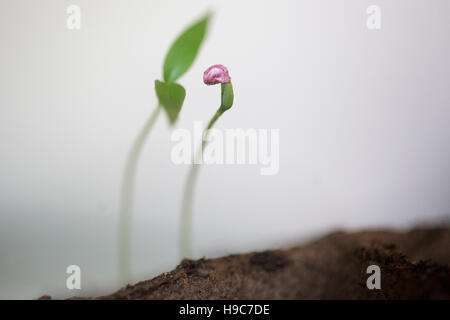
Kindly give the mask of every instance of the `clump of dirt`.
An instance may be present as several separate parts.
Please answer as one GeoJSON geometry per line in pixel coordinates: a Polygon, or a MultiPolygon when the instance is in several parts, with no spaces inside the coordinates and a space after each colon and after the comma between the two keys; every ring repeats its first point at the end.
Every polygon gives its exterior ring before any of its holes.
{"type": "Polygon", "coordinates": [[[450,299],[450,228],[429,228],[415,230],[404,233],[384,231],[367,231],[355,233],[335,232],[309,244],[285,250],[276,250],[238,255],[233,255],[216,259],[185,260],[174,270],[152,279],[128,286],[110,295],[100,297],[96,299],[450,299]],[[367,267],[371,265],[378,265],[381,271],[381,289],[368,290],[366,283],[368,276],[367,267]]]}
{"type": "Polygon", "coordinates": [[[250,264],[254,266],[258,266],[264,270],[268,272],[274,272],[278,270],[282,269],[290,262],[287,258],[282,252],[278,251],[264,251],[266,252],[253,253],[250,258],[250,264]]]}

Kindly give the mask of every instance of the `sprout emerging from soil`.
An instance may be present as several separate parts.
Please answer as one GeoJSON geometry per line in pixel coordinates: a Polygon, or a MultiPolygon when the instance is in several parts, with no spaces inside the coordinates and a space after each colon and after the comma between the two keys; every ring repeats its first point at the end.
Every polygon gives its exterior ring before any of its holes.
{"type": "Polygon", "coordinates": [[[193,254],[192,243],[192,212],[194,191],[197,178],[200,160],[203,156],[203,151],[205,148],[208,138],[209,131],[224,112],[232,107],[234,99],[234,95],[230,77],[227,69],[225,66],[218,64],[210,67],[204,72],[203,79],[204,83],[207,85],[221,84],[221,105],[209,122],[203,133],[201,147],[197,154],[197,157],[193,163],[188,176],[183,196],[180,230],[180,259],[191,258],[193,254]]]}
{"type": "Polygon", "coordinates": [[[175,123],[181,110],[186,94],[185,88],[176,82],[191,66],[195,59],[205,37],[210,16],[210,14],[208,14],[190,26],[174,41],[167,54],[164,62],[163,71],[163,81],[155,80],[155,89],[158,100],[158,104],[146,122],[136,138],[128,155],[122,181],[120,200],[119,231],[119,250],[118,254],[119,262],[119,279],[121,286],[131,282],[131,275],[132,243],[131,239],[134,190],[135,180],[137,165],[143,146],[160,112],[161,108],[165,110],[171,125],[175,123]]]}

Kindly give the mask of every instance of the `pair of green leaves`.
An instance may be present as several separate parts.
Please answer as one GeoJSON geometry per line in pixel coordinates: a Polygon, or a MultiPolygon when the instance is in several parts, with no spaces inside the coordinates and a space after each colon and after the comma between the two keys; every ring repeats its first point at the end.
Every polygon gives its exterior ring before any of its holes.
{"type": "Polygon", "coordinates": [[[201,45],[205,37],[210,17],[209,14],[187,28],[175,41],[170,48],[165,59],[163,69],[163,75],[164,81],[155,80],[155,90],[160,104],[165,110],[169,118],[170,123],[174,124],[182,107],[186,94],[185,88],[176,82],[190,67],[193,63],[197,55],[201,45]]]}

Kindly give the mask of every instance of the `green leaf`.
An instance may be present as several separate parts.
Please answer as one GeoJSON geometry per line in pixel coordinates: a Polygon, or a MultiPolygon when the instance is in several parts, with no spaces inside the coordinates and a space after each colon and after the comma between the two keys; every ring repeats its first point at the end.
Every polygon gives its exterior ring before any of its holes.
{"type": "Polygon", "coordinates": [[[231,82],[228,83],[222,84],[221,85],[221,103],[220,110],[221,108],[224,112],[225,111],[231,108],[233,104],[234,100],[234,96],[233,89],[231,82]]]}
{"type": "Polygon", "coordinates": [[[170,123],[174,124],[177,119],[185,98],[186,94],[184,87],[176,83],[172,83],[162,82],[158,80],[155,80],[155,90],[160,104],[165,110],[169,118],[170,123]]]}
{"type": "Polygon", "coordinates": [[[196,22],[183,32],[175,41],[170,48],[166,56],[163,69],[163,77],[165,82],[169,83],[173,83],[187,71],[194,61],[196,57],[207,30],[208,22],[210,17],[210,13],[196,22]]]}

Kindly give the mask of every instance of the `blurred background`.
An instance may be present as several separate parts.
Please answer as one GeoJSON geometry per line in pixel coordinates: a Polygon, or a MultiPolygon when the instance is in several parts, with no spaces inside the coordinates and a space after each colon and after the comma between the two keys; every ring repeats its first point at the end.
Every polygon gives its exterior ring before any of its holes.
{"type": "MultiPolygon", "coordinates": [[[[57,298],[104,294],[117,290],[117,230],[120,183],[126,157],[133,139],[157,103],[152,82],[162,77],[162,62],[172,41],[186,26],[211,9],[215,12],[208,36],[192,69],[178,81],[187,88],[187,97],[176,128],[192,129],[193,120],[208,120],[218,107],[220,87],[206,87],[202,82],[202,72],[212,64],[221,63],[229,68],[235,90],[235,105],[217,123],[217,128],[280,128],[280,172],[275,176],[261,176],[256,165],[215,165],[202,167],[196,191],[194,226],[196,257],[210,257],[286,246],[307,241],[336,229],[353,230],[369,228],[407,229],[422,223],[441,223],[450,217],[450,41],[450,2],[443,0],[370,0],[184,1],[150,0],[0,0],[0,298],[34,299],[45,293],[57,298]],[[83,290],[66,290],[66,267],[72,264],[81,266],[83,290]],[[66,29],[66,8],[73,3],[81,8],[81,30],[66,29]],[[366,8],[373,3],[381,7],[381,30],[368,30],[366,8]]],[[[165,116],[160,118],[145,147],[139,164],[135,199],[133,281],[145,280],[178,265],[178,227],[182,190],[189,166],[171,163],[171,129],[165,116]]]]}

